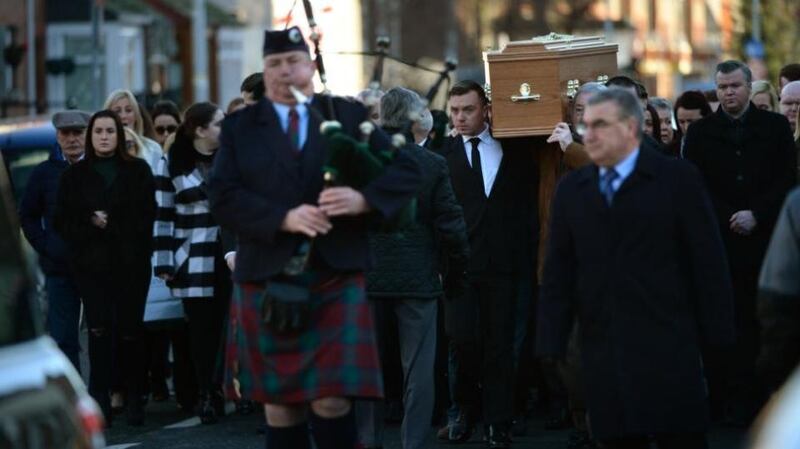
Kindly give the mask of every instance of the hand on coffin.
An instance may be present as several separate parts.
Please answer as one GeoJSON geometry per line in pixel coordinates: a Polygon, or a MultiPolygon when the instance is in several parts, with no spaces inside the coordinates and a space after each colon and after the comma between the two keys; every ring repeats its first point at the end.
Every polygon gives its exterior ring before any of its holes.
{"type": "Polygon", "coordinates": [[[547,140],[548,143],[558,142],[563,153],[567,148],[573,141],[573,139],[571,131],[569,127],[566,123],[562,122],[557,124],[552,133],[547,140]]]}

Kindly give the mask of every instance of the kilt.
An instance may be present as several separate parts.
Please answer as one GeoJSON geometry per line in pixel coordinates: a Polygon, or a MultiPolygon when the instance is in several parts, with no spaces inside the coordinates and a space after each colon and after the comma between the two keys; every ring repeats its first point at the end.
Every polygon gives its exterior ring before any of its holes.
{"type": "Polygon", "coordinates": [[[242,397],[263,403],[278,404],[304,403],[326,397],[382,398],[383,384],[371,309],[366,299],[363,273],[329,276],[313,282],[310,301],[314,304],[308,329],[294,334],[280,335],[274,333],[262,323],[263,284],[244,283],[235,285],[231,306],[225,358],[225,389],[228,396],[237,399],[242,397]]]}

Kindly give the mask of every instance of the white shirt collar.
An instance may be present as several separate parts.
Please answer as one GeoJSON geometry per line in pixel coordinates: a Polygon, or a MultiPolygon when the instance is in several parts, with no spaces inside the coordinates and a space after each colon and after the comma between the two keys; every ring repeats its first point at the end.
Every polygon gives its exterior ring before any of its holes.
{"type": "Polygon", "coordinates": [[[485,127],[484,127],[483,131],[476,136],[472,136],[462,135],[462,138],[465,145],[474,137],[478,137],[482,142],[489,142],[493,139],[489,130],[490,129],[488,123],[485,123],[485,127]]]}
{"type": "MultiPolygon", "coordinates": [[[[615,171],[619,174],[618,179],[623,180],[627,178],[631,174],[635,168],[639,153],[639,147],[637,146],[626,158],[621,161],[614,166],[615,171]]],[[[600,167],[599,172],[601,177],[609,170],[605,167],[600,167]]]]}

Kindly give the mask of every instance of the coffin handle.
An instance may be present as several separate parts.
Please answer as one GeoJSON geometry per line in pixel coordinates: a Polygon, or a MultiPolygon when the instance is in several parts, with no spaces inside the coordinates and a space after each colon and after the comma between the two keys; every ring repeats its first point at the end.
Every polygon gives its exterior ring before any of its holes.
{"type": "Polygon", "coordinates": [[[511,102],[522,102],[539,101],[541,98],[541,94],[531,93],[532,85],[528,83],[522,83],[519,89],[520,95],[511,95],[511,102]]]}

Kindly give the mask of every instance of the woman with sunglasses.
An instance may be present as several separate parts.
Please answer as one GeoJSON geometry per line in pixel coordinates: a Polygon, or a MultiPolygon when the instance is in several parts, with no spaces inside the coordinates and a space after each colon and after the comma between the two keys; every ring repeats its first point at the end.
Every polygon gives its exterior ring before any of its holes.
{"type": "Polygon", "coordinates": [[[185,112],[185,121],[176,129],[174,141],[167,156],[161,161],[156,179],[158,210],[155,228],[155,274],[165,280],[171,289],[172,295],[182,299],[188,326],[189,347],[199,392],[199,401],[196,411],[203,424],[212,424],[225,412],[220,376],[215,373],[231,288],[230,273],[224,258],[222,232],[211,214],[207,191],[207,180],[219,143],[220,126],[225,114],[214,104],[202,101],[191,106],[185,112]]]}
{"type": "Polygon", "coordinates": [[[109,425],[112,419],[110,394],[115,367],[128,398],[128,424],[142,426],[144,418],[142,398],[144,360],[143,319],[145,302],[151,279],[152,228],[156,210],[154,182],[150,168],[143,160],[133,157],[126,151],[124,127],[118,115],[109,109],[95,113],[88,123],[85,158],[70,166],[61,176],[55,210],[54,226],[69,247],[70,261],[84,308],[88,326],[90,371],[89,392],[99,404],[109,425]]]}
{"type": "Polygon", "coordinates": [[[155,133],[155,140],[166,150],[165,142],[168,136],[174,133],[182,121],[178,107],[171,101],[167,100],[163,100],[156,103],[153,107],[150,114],[153,120],[155,133]]]}

